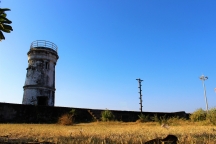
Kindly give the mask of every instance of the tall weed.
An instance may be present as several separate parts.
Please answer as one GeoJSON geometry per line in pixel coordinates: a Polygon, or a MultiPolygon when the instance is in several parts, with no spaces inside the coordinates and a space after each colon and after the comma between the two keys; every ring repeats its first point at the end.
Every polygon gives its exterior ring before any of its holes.
{"type": "Polygon", "coordinates": [[[167,123],[170,125],[175,126],[183,124],[187,122],[188,121],[184,118],[179,118],[179,116],[175,116],[173,117],[169,117],[171,118],[167,119],[167,123]]]}

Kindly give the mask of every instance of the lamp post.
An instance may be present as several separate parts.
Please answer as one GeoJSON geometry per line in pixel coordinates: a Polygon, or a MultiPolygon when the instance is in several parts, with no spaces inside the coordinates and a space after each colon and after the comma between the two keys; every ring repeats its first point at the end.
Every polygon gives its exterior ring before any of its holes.
{"type": "Polygon", "coordinates": [[[204,81],[208,79],[208,77],[203,75],[201,75],[200,78],[200,80],[202,80],[204,91],[204,96],[206,104],[206,110],[208,114],[208,104],[206,94],[206,89],[204,81]]]}

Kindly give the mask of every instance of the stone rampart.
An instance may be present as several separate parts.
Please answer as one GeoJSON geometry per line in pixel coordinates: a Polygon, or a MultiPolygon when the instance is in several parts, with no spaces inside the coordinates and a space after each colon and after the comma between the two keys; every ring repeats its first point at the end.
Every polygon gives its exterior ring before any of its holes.
{"type": "MultiPolygon", "coordinates": [[[[99,119],[101,115],[100,115],[103,110],[99,109],[76,108],[72,107],[58,107],[42,106],[26,105],[18,104],[4,103],[0,103],[0,123],[57,123],[59,117],[64,114],[69,112],[73,109],[75,109],[76,113],[75,118],[75,122],[90,122],[94,120],[93,115],[97,116],[99,119]]],[[[137,120],[139,118],[140,112],[136,111],[129,111],[111,110],[115,116],[115,119],[119,121],[129,122],[133,122],[137,120]]],[[[178,116],[181,118],[188,118],[190,114],[187,114],[183,111],[179,112],[170,113],[154,112],[143,112],[144,115],[154,116],[154,114],[156,114],[160,117],[166,115],[166,117],[169,117],[178,116]]]]}

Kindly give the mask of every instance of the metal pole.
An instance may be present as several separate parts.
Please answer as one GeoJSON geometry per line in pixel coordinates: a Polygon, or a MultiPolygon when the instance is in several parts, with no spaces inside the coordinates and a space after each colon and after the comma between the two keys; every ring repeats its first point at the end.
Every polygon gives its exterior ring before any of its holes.
{"type": "Polygon", "coordinates": [[[208,104],[206,94],[206,89],[205,84],[203,79],[204,94],[205,101],[206,103],[206,108],[208,114],[208,104]]]}
{"type": "Polygon", "coordinates": [[[140,104],[139,102],[140,105],[140,109],[142,114],[142,106],[143,108],[142,103],[142,95],[141,91],[142,93],[141,86],[142,86],[141,83],[143,80],[142,81],[140,78],[135,80],[138,80],[139,85],[138,89],[139,87],[139,92],[138,92],[140,95],[140,99],[139,97],[140,100],[140,104]]]}
{"type": "Polygon", "coordinates": [[[208,79],[208,77],[203,75],[201,75],[200,80],[202,80],[204,91],[204,96],[206,104],[206,111],[208,114],[208,105],[206,93],[206,89],[204,81],[208,79]]]}

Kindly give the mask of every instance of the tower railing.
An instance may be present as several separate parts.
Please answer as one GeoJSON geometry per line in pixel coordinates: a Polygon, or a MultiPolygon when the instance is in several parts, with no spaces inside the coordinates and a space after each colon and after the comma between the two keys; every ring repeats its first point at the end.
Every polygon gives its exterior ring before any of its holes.
{"type": "Polygon", "coordinates": [[[33,41],[30,46],[30,49],[40,47],[50,48],[56,51],[57,53],[58,48],[55,44],[49,41],[41,40],[36,40],[38,41],[33,41]]]}

